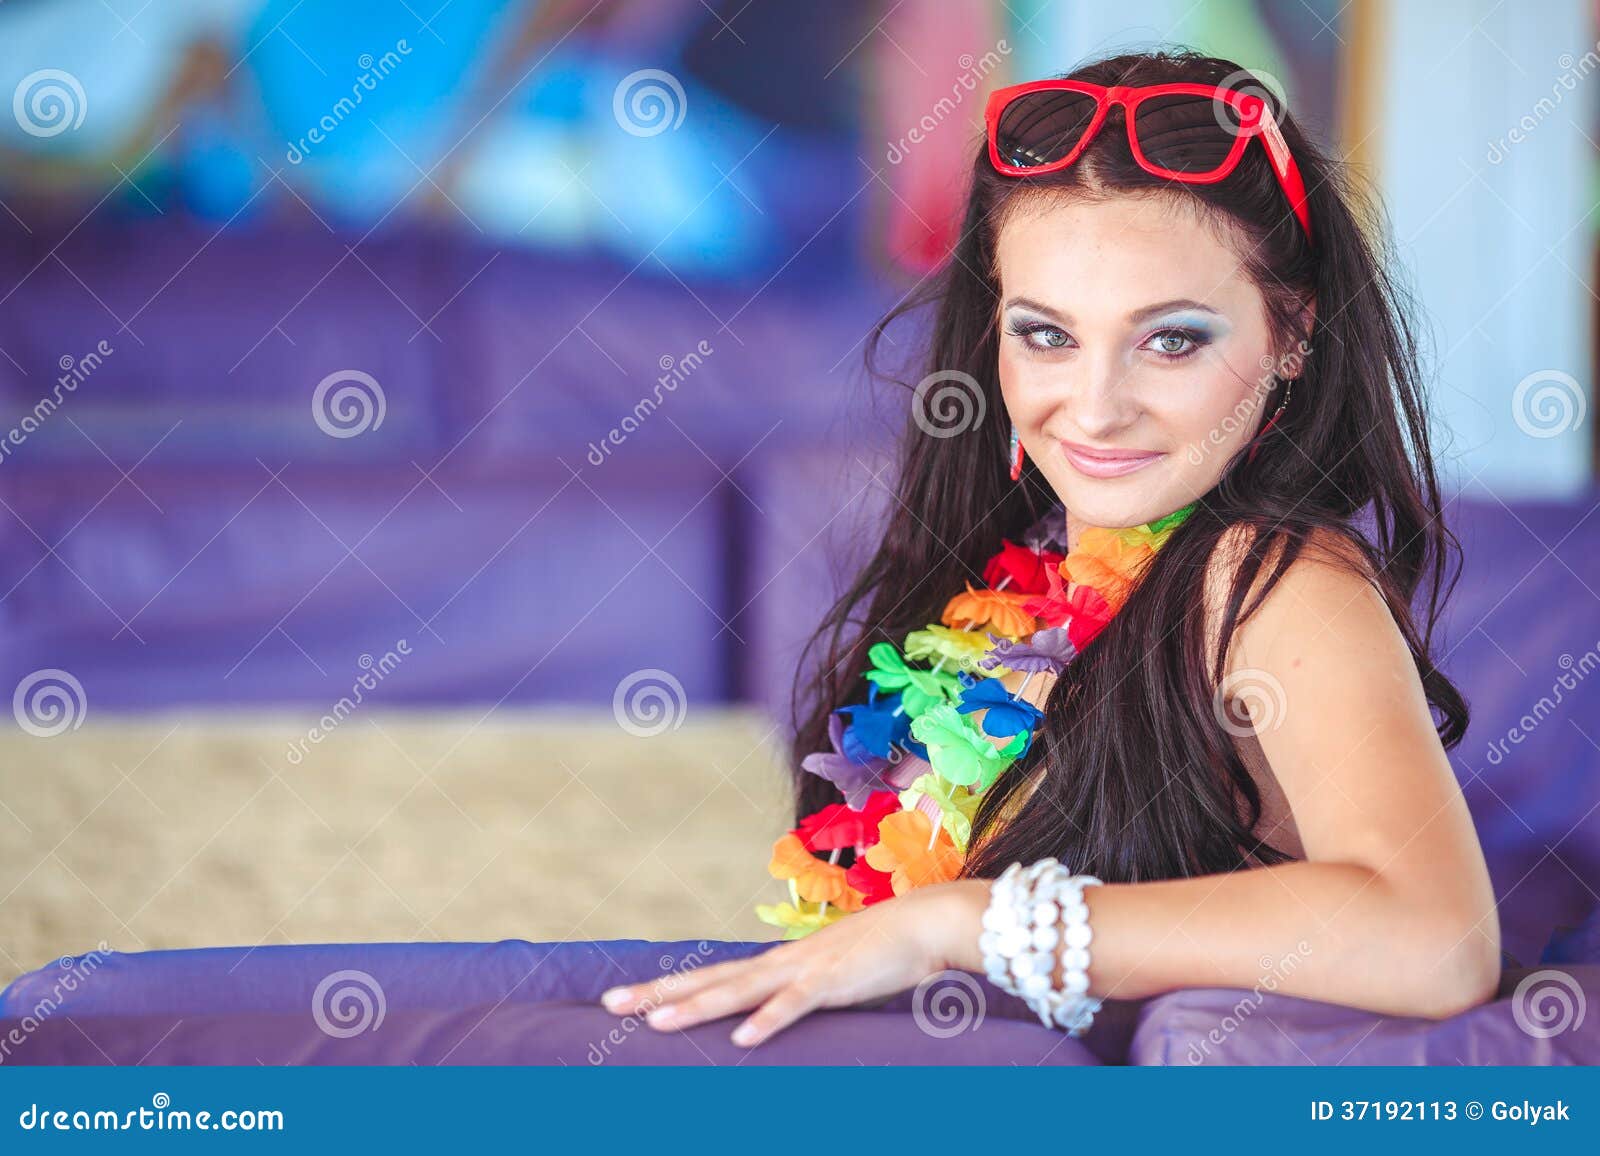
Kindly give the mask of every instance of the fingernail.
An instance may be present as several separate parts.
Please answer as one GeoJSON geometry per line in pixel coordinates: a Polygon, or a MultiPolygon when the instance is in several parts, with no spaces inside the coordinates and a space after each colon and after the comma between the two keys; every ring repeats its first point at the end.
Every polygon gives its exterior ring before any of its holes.
{"type": "Polygon", "coordinates": [[[600,997],[602,1003],[610,1010],[622,1006],[629,992],[627,986],[620,986],[606,990],[600,997]]]}
{"type": "Polygon", "coordinates": [[[731,1035],[732,1043],[743,1046],[754,1043],[758,1032],[754,1026],[747,1022],[739,1025],[731,1035]]]}
{"type": "Polygon", "coordinates": [[[677,1009],[671,1005],[664,1005],[653,1010],[646,1016],[647,1022],[656,1027],[664,1026],[669,1024],[677,1017],[677,1009]]]}

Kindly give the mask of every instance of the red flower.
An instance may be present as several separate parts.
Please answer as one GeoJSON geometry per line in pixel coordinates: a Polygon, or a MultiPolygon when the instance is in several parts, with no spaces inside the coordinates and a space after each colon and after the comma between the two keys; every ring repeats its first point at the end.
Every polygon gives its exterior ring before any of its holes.
{"type": "Polygon", "coordinates": [[[846,872],[846,880],[849,887],[861,895],[863,907],[894,897],[892,882],[892,873],[878,870],[871,866],[862,855],[846,872]]]}
{"type": "Polygon", "coordinates": [[[1007,592],[1029,594],[1044,594],[1048,592],[1048,573],[1057,567],[1065,556],[1046,551],[1039,553],[1026,547],[1004,540],[1001,551],[988,560],[983,572],[984,581],[992,589],[1003,589],[1007,592]]]}
{"type": "Polygon", "coordinates": [[[1101,592],[1091,586],[1080,583],[1070,583],[1062,572],[1067,566],[1063,564],[1048,571],[1046,575],[1049,587],[1049,594],[1026,599],[1024,609],[1042,619],[1049,628],[1066,626],[1069,639],[1079,652],[1105,627],[1117,611],[1101,592]]]}
{"type": "Polygon", "coordinates": [[[1072,612],[1067,622],[1068,638],[1080,653],[1108,623],[1115,613],[1105,598],[1093,588],[1085,585],[1076,585],[1068,600],[1072,612]]]}
{"type": "Polygon", "coordinates": [[[1047,593],[1027,599],[1024,603],[1024,611],[1042,619],[1048,628],[1058,628],[1064,624],[1072,612],[1072,604],[1067,594],[1066,583],[1060,573],[1057,565],[1046,570],[1047,593]]]}
{"type": "Polygon", "coordinates": [[[873,791],[862,810],[853,810],[844,804],[830,804],[802,819],[795,832],[810,851],[828,851],[845,847],[866,847],[878,842],[878,825],[884,815],[900,809],[899,797],[893,791],[873,791]]]}

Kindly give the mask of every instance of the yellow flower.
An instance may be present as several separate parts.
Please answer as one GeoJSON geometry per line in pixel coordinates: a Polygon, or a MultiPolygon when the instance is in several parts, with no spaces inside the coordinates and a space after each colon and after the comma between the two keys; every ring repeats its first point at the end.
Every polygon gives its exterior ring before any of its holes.
{"type": "Polygon", "coordinates": [[[979,666],[979,661],[989,653],[993,646],[984,631],[955,629],[931,623],[924,629],[911,632],[905,637],[904,652],[909,660],[933,662],[942,659],[959,669],[979,677],[1000,677],[1010,672],[1003,665],[991,668],[979,666]]]}
{"type": "Polygon", "coordinates": [[[828,905],[824,912],[820,903],[809,903],[800,899],[792,879],[789,883],[792,902],[773,905],[756,905],[755,912],[761,921],[784,929],[783,939],[788,940],[798,939],[843,917],[847,913],[835,905],[828,905]]]}
{"type": "Polygon", "coordinates": [[[953,785],[935,773],[926,773],[919,776],[898,796],[905,811],[916,810],[919,799],[926,797],[936,803],[942,812],[941,826],[950,836],[957,851],[964,854],[970,841],[972,819],[981,801],[980,796],[973,795],[967,787],[953,785]]]}

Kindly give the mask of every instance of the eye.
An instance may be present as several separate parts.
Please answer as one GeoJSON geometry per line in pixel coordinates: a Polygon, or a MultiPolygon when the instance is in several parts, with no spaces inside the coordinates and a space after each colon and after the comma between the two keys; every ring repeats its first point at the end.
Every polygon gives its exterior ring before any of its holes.
{"type": "Polygon", "coordinates": [[[1047,352],[1068,347],[1071,338],[1065,331],[1057,327],[1043,322],[1033,321],[1024,321],[1011,324],[1006,328],[1009,334],[1020,339],[1024,346],[1033,352],[1047,352]]]}
{"type": "Polygon", "coordinates": [[[1143,345],[1165,360],[1177,361],[1189,357],[1209,342],[1209,337],[1200,331],[1180,327],[1159,330],[1151,335],[1143,345]]]}

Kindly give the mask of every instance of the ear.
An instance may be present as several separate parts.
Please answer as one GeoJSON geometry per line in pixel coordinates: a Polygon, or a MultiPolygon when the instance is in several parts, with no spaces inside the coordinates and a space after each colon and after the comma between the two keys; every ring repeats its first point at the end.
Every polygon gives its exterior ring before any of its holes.
{"type": "Polygon", "coordinates": [[[1312,351],[1311,341],[1316,315],[1316,300],[1314,295],[1306,299],[1299,313],[1297,321],[1297,330],[1300,335],[1296,348],[1288,353],[1284,359],[1284,363],[1293,369],[1292,374],[1286,375],[1288,380],[1298,379],[1301,373],[1304,360],[1312,351]]]}

